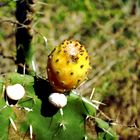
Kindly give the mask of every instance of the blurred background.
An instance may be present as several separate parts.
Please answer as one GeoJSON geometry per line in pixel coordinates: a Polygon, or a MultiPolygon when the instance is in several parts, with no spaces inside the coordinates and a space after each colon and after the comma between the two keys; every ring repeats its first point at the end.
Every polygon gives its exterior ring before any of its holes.
{"type": "MultiPolygon", "coordinates": [[[[100,106],[100,109],[118,125],[112,126],[119,136],[119,139],[125,140],[135,140],[140,139],[140,87],[140,0],[98,0],[73,0],[69,1],[63,0],[37,0],[33,6],[35,12],[33,15],[32,31],[34,36],[32,42],[34,49],[34,53],[36,69],[37,74],[42,77],[46,77],[46,71],[47,57],[53,48],[61,43],[65,39],[79,40],[85,46],[89,53],[92,68],[88,76],[88,80],[80,87],[76,90],[81,94],[89,98],[93,88],[95,88],[93,99],[107,104],[100,106]]],[[[14,23],[16,21],[15,17],[16,3],[14,0],[1,0],[0,3],[0,75],[9,72],[14,72],[16,69],[15,61],[16,57],[15,36],[15,31],[16,27],[14,23]]],[[[91,133],[93,128],[90,125],[91,133]]],[[[99,113],[99,117],[102,117],[99,113]]]]}

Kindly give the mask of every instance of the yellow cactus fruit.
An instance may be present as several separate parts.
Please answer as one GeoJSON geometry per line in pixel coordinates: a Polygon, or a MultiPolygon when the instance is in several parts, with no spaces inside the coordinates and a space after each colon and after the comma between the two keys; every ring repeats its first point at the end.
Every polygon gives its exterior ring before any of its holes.
{"type": "Polygon", "coordinates": [[[89,57],[87,52],[84,46],[82,45],[77,41],[69,41],[65,40],[65,41],[55,48],[48,57],[47,69],[48,79],[53,87],[54,87],[54,90],[58,92],[63,92],[68,91],[78,86],[87,78],[87,74],[90,67],[89,62],[89,57]]]}

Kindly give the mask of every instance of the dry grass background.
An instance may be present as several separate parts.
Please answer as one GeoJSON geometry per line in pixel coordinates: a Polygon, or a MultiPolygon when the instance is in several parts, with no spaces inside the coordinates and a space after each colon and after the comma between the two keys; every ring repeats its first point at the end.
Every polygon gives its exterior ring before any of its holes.
{"type": "MultiPolygon", "coordinates": [[[[91,62],[92,69],[89,74],[89,79],[77,90],[84,96],[89,97],[94,86],[95,88],[94,99],[102,102],[106,104],[105,106],[101,106],[100,109],[117,124],[114,128],[122,140],[126,139],[135,140],[140,139],[140,103],[139,105],[140,99],[139,95],[140,93],[140,0],[131,1],[133,0],[115,0],[111,1],[107,0],[106,1],[96,0],[74,0],[70,1],[60,0],[43,0],[41,1],[36,1],[34,7],[36,10],[33,16],[34,20],[32,27],[34,35],[32,43],[34,45],[35,53],[34,52],[38,76],[46,77],[46,66],[47,56],[53,48],[65,39],[71,39],[78,40],[85,45],[89,53],[91,62]],[[43,39],[46,38],[47,42],[43,39]]],[[[11,1],[3,0],[0,4],[0,72],[1,74],[15,71],[16,67],[14,63],[13,58],[15,59],[16,54],[14,32],[15,34],[15,25],[10,22],[4,22],[4,20],[10,20],[15,21],[14,13],[15,11],[15,1],[11,1]]]]}

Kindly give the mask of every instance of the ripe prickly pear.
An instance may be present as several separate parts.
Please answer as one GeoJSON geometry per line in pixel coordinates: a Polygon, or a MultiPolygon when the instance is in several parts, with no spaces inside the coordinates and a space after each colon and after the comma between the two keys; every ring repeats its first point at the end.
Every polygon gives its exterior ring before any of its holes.
{"type": "Polygon", "coordinates": [[[89,62],[89,57],[86,50],[84,46],[82,45],[77,41],[69,41],[65,40],[65,41],[55,48],[48,57],[47,69],[48,79],[53,87],[54,87],[54,90],[58,92],[63,92],[68,91],[78,86],[87,78],[87,74],[90,67],[89,62]]]}

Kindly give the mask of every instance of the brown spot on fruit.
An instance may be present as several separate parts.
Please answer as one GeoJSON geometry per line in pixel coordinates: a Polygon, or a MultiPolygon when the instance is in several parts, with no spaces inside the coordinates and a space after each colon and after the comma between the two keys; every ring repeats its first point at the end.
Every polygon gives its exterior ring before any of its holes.
{"type": "Polygon", "coordinates": [[[68,60],[67,63],[68,64],[71,62],[68,60]]]}
{"type": "Polygon", "coordinates": [[[81,65],[80,68],[83,68],[84,66],[85,65],[81,65]]]}
{"type": "Polygon", "coordinates": [[[61,85],[63,85],[64,87],[65,83],[64,81],[63,81],[61,81],[61,85]]]}
{"type": "Polygon", "coordinates": [[[75,46],[78,46],[78,43],[75,43],[75,46]]]}
{"type": "Polygon", "coordinates": [[[73,63],[74,61],[76,63],[77,62],[79,58],[77,56],[71,55],[71,59],[73,63]]]}
{"type": "Polygon", "coordinates": [[[56,59],[55,63],[56,61],[56,63],[59,62],[59,59],[56,59]]]}
{"type": "Polygon", "coordinates": [[[81,80],[79,79],[78,78],[77,83],[80,83],[81,80]]]}
{"type": "Polygon", "coordinates": [[[87,61],[88,57],[88,56],[86,56],[85,58],[87,61]]]}
{"type": "Polygon", "coordinates": [[[73,75],[75,73],[71,72],[70,75],[73,75]]]}
{"type": "Polygon", "coordinates": [[[62,52],[60,51],[62,50],[58,50],[58,53],[62,52]]]}
{"type": "Polygon", "coordinates": [[[60,72],[58,71],[56,71],[57,76],[60,72]]]}

